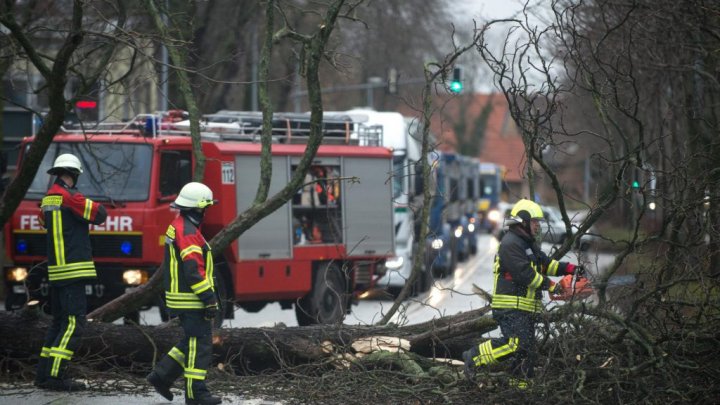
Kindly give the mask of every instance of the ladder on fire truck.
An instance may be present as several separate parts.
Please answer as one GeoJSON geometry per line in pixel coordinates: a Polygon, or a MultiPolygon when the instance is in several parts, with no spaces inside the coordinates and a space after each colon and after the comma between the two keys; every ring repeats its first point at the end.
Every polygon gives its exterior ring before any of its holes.
{"type": "MultiPolygon", "coordinates": [[[[190,135],[190,124],[186,113],[175,110],[165,112],[157,112],[153,114],[139,114],[130,120],[118,122],[77,123],[60,128],[65,133],[112,134],[135,134],[151,137],[158,137],[172,135],[190,135]]],[[[228,140],[254,142],[259,142],[262,134],[263,120],[261,112],[222,110],[216,113],[203,115],[200,125],[200,135],[205,139],[220,141],[228,140]]],[[[339,144],[369,146],[381,146],[383,139],[383,127],[378,125],[367,125],[356,117],[342,114],[326,114],[323,118],[321,129],[323,133],[323,144],[339,144]]],[[[273,115],[271,133],[273,143],[296,144],[305,144],[311,135],[310,113],[286,113],[278,112],[273,115]]]]}

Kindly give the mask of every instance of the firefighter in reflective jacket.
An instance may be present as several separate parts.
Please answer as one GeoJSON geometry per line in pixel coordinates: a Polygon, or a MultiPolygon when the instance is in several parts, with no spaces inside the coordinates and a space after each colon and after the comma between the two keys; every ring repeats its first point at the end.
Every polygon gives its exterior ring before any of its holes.
{"type": "Polygon", "coordinates": [[[217,203],[211,190],[202,183],[192,182],[185,185],[172,205],[181,211],[169,226],[166,232],[165,257],[161,270],[164,274],[164,281],[166,304],[169,312],[178,316],[184,332],[184,337],[179,344],[172,348],[166,356],[158,362],[155,368],[147,377],[148,382],[153,385],[157,392],[170,401],[174,398],[169,388],[181,374],[186,378],[185,391],[186,404],[219,404],[221,399],[211,395],[205,384],[206,373],[211,363],[212,347],[212,321],[218,312],[218,305],[214,288],[213,275],[213,260],[210,248],[200,231],[200,227],[206,208],[217,203]]]}
{"type": "Polygon", "coordinates": [[[72,391],[85,389],[85,385],[65,378],[65,370],[79,344],[82,333],[85,327],[87,308],[85,282],[96,278],[96,273],[89,236],[89,224],[102,224],[108,215],[102,205],[84,197],[76,188],[79,175],[83,172],[79,159],[71,154],[61,154],[56,159],[52,168],[46,173],[57,176],[41,203],[40,221],[47,230],[47,260],[51,299],[52,322],[43,345],[38,364],[35,383],[38,387],[54,390],[72,391]]]}
{"type": "Polygon", "coordinates": [[[509,230],[502,239],[494,262],[494,288],[491,306],[493,315],[501,330],[502,337],[482,342],[463,353],[466,377],[472,380],[478,366],[498,364],[500,360],[510,359],[509,370],[511,376],[510,385],[526,389],[529,380],[533,375],[535,351],[535,326],[537,314],[542,310],[542,291],[546,290],[553,294],[561,294],[561,286],[547,276],[560,276],[581,271],[582,267],[570,263],[553,260],[540,250],[539,241],[542,237],[540,222],[543,218],[543,212],[539,205],[529,200],[523,199],[516,203],[511,210],[509,230]]]}

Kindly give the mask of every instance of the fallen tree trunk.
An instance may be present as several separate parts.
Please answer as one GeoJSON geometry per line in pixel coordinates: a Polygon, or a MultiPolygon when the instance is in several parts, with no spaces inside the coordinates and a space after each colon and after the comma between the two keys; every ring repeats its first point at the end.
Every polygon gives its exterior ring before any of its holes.
{"type": "MultiPolygon", "coordinates": [[[[218,329],[214,331],[213,347],[215,363],[230,364],[237,373],[256,373],[264,370],[315,362],[340,354],[353,353],[352,343],[361,338],[381,335],[406,339],[409,343],[409,352],[428,357],[460,357],[460,353],[472,344],[484,333],[495,328],[497,324],[487,315],[488,307],[416,325],[400,327],[391,325],[383,326],[320,325],[305,327],[246,328],[218,329]]],[[[151,365],[169,350],[182,337],[182,331],[176,320],[159,326],[118,325],[99,322],[89,322],[81,346],[75,356],[85,360],[101,360],[103,364],[123,367],[143,365],[151,365]]],[[[0,345],[3,356],[19,359],[33,359],[39,352],[50,321],[48,316],[36,310],[25,310],[14,313],[0,311],[0,345]]]]}

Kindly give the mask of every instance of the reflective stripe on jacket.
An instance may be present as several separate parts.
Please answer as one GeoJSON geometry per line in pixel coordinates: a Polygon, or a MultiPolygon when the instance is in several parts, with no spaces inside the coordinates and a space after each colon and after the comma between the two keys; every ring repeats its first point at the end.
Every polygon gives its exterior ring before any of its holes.
{"type": "Polygon", "coordinates": [[[177,310],[195,310],[204,309],[207,304],[215,298],[213,275],[213,260],[210,247],[196,225],[188,218],[181,214],[175,218],[166,231],[165,258],[162,267],[164,274],[164,282],[167,307],[177,310]]]}
{"type": "Polygon", "coordinates": [[[550,280],[547,276],[563,276],[568,262],[559,262],[548,257],[530,237],[512,227],[502,239],[494,262],[494,287],[491,308],[496,309],[515,309],[535,313],[542,309],[542,290],[547,290],[550,286],[550,280]]]}
{"type": "Polygon", "coordinates": [[[102,205],[84,197],[81,193],[68,187],[62,180],[58,179],[51,187],[41,203],[41,221],[47,229],[47,239],[48,277],[52,284],[67,284],[77,279],[96,278],[95,266],[92,259],[92,252],[89,235],[89,224],[102,224],[107,216],[106,210],[102,205]]]}

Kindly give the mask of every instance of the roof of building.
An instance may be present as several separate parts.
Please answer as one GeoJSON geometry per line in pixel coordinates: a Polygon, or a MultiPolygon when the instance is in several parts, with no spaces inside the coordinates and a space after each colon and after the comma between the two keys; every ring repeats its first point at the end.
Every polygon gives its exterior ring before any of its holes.
{"type": "MultiPolygon", "coordinates": [[[[492,109],[488,118],[487,129],[479,157],[481,161],[494,163],[504,166],[506,170],[505,180],[509,182],[520,182],[524,176],[525,159],[524,154],[524,145],[520,134],[510,113],[507,101],[502,93],[473,93],[459,96],[444,96],[435,98],[435,108],[440,108],[433,115],[431,131],[436,134],[440,142],[437,148],[444,151],[455,150],[456,138],[452,123],[461,113],[461,103],[465,103],[465,118],[468,128],[472,126],[475,120],[481,113],[487,103],[492,103],[492,109]]],[[[404,115],[417,116],[418,112],[410,110],[402,110],[404,115]]]]}

